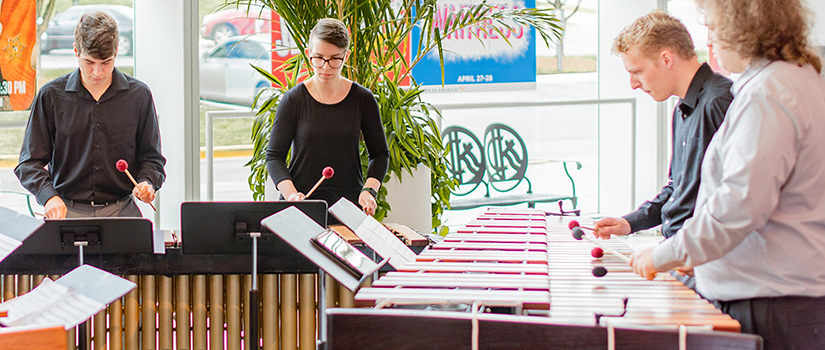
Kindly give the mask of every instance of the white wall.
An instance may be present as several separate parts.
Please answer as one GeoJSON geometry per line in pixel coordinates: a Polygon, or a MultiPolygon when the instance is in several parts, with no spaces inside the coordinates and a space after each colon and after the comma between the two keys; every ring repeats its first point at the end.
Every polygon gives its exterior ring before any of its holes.
{"type": "Polygon", "coordinates": [[[168,161],[165,168],[167,175],[166,182],[158,193],[158,213],[155,217],[154,229],[180,229],[180,205],[183,201],[199,199],[199,123],[197,78],[198,74],[197,39],[197,1],[179,0],[134,0],[135,20],[135,71],[135,77],[148,84],[152,90],[159,121],[163,154],[168,161]]]}
{"type": "Polygon", "coordinates": [[[657,137],[663,121],[666,125],[666,119],[657,120],[657,103],[643,92],[631,90],[629,83],[629,76],[624,68],[620,58],[611,54],[610,49],[613,40],[622,28],[640,16],[657,7],[657,0],[639,0],[627,1],[601,0],[599,4],[598,67],[600,99],[625,98],[636,98],[637,105],[635,169],[630,168],[630,137],[632,131],[627,108],[610,105],[600,107],[599,137],[600,161],[599,159],[600,212],[607,215],[620,215],[634,209],[639,203],[652,197],[660,190],[661,179],[657,178],[660,172],[657,168],[661,153],[668,151],[658,146],[657,137]],[[630,181],[635,171],[636,182],[630,181]]]}
{"type": "Polygon", "coordinates": [[[819,46],[825,46],[825,1],[819,0],[806,0],[807,4],[809,8],[814,12],[814,25],[811,32],[812,40],[812,44],[819,46]]]}

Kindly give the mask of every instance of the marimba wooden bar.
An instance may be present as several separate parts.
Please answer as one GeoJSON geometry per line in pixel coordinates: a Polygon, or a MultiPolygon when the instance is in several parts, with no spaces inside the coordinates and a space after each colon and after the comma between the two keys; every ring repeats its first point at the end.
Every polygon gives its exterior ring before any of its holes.
{"type": "MultiPolygon", "coordinates": [[[[416,261],[380,278],[369,288],[362,288],[354,298],[361,306],[376,305],[381,307],[411,304],[467,304],[480,303],[486,306],[510,306],[519,313],[538,317],[563,324],[596,325],[680,326],[703,327],[719,330],[738,332],[740,324],[667,274],[650,282],[633,273],[625,261],[610,254],[598,259],[591,257],[592,242],[574,240],[567,225],[567,218],[547,217],[543,211],[502,209],[489,210],[418,256],[416,261]],[[603,266],[610,272],[603,278],[594,277],[591,270],[596,266],[603,266]],[[622,317],[618,317],[625,309],[623,298],[627,298],[626,311],[622,317]],[[596,324],[596,314],[603,315],[596,324]]],[[[624,241],[615,238],[604,241],[604,245],[628,257],[633,251],[624,241]]]]}

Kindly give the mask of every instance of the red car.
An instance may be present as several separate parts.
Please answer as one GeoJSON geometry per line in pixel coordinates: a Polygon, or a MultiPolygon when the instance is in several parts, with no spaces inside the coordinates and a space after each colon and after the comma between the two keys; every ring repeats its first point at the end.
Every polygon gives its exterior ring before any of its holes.
{"type": "Polygon", "coordinates": [[[246,7],[242,6],[238,8],[229,8],[205,15],[203,19],[201,31],[203,38],[212,40],[219,43],[232,36],[245,35],[271,31],[271,19],[272,11],[266,8],[256,6],[246,7]]]}

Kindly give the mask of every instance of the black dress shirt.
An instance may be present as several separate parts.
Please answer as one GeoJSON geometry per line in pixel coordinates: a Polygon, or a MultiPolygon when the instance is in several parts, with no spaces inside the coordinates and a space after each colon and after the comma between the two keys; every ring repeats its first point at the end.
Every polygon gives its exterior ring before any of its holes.
{"type": "Polygon", "coordinates": [[[724,76],[713,73],[708,65],[704,62],[694,76],[684,99],[679,102],[673,113],[672,150],[668,183],[657,196],[641,205],[638,210],[623,217],[630,223],[632,233],[662,224],[662,234],[667,238],[672,237],[693,214],[700,183],[701,167],[705,151],[713,136],[723,121],[726,112],[733,98],[730,90],[732,82],[724,76]]]}
{"type": "Polygon", "coordinates": [[[120,158],[128,162],[130,172],[138,182],[148,181],[157,191],[165,180],[164,167],[166,160],[161,153],[159,127],[151,90],[143,83],[114,69],[111,84],[97,102],[82,84],[79,69],[45,84],[36,97],[28,123],[18,165],[14,171],[24,187],[36,196],[38,202],[42,204],[55,195],[65,199],[86,203],[92,201],[97,203],[112,202],[130,195],[134,186],[127,175],[118,171],[115,165],[120,158]]]}

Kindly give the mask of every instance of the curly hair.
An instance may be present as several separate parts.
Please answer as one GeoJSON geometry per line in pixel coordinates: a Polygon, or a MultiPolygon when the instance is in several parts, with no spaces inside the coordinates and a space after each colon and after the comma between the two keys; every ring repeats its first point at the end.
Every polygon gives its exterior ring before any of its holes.
{"type": "Polygon", "coordinates": [[[86,13],[81,16],[75,30],[75,40],[78,52],[87,54],[98,59],[107,59],[115,55],[118,46],[119,36],[117,22],[108,14],[104,12],[98,11],[96,12],[86,13]]]}
{"type": "Polygon", "coordinates": [[[821,74],[822,61],[809,44],[808,39],[812,14],[799,0],[697,0],[698,5],[706,14],[708,21],[715,25],[714,32],[720,41],[742,57],[793,62],[800,66],[810,64],[821,74]]]}
{"type": "Polygon", "coordinates": [[[633,47],[637,47],[641,52],[647,55],[656,55],[663,49],[667,48],[672,50],[681,57],[685,59],[696,58],[696,54],[691,36],[682,22],[661,10],[655,10],[639,18],[629,25],[623,28],[613,41],[611,51],[615,55],[624,54],[633,47]]]}

